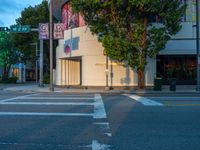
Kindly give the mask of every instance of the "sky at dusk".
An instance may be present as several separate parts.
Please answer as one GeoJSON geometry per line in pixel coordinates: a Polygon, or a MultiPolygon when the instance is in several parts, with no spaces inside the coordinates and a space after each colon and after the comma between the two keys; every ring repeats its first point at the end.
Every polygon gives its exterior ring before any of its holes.
{"type": "Polygon", "coordinates": [[[0,0],[0,26],[11,27],[9,26],[15,24],[15,19],[19,18],[21,15],[21,11],[25,8],[30,6],[34,6],[39,4],[43,1],[41,0],[0,0]]]}

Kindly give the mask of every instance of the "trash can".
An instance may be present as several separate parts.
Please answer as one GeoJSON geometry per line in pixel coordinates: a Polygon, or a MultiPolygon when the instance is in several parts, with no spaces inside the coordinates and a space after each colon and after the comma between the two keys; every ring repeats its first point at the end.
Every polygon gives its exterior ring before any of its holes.
{"type": "Polygon", "coordinates": [[[170,90],[171,91],[176,91],[176,78],[172,78],[169,80],[170,90]]]}
{"type": "Polygon", "coordinates": [[[154,79],[154,91],[162,91],[162,78],[157,77],[155,78],[154,79]]]}

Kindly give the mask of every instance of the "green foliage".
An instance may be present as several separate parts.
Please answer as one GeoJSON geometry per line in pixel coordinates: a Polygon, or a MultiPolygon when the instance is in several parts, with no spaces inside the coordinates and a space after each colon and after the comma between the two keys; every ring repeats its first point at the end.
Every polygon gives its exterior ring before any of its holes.
{"type": "Polygon", "coordinates": [[[50,75],[49,74],[45,74],[43,80],[44,84],[50,84],[50,75]]]}
{"type": "Polygon", "coordinates": [[[13,48],[13,35],[11,33],[7,32],[1,32],[0,49],[0,66],[4,67],[3,68],[3,78],[7,78],[8,76],[8,75],[11,65],[13,65],[19,62],[20,62],[20,57],[21,59],[22,55],[20,52],[13,48]]]}
{"type": "Polygon", "coordinates": [[[100,39],[109,57],[116,60],[121,61],[126,61],[130,66],[139,70],[144,70],[147,63],[147,57],[153,57],[157,55],[160,50],[164,49],[167,41],[181,29],[180,21],[182,16],[184,15],[185,9],[186,7],[182,5],[180,0],[72,0],[73,10],[82,14],[86,22],[89,26],[93,34],[100,34],[102,35],[100,39]],[[150,18],[157,16],[160,21],[157,23],[150,18]]]}
{"type": "Polygon", "coordinates": [[[17,77],[8,77],[10,78],[5,78],[0,81],[0,83],[11,83],[9,84],[13,83],[16,83],[17,81],[17,77]]]}
{"type": "MultiPolygon", "coordinates": [[[[42,0],[44,1],[40,4],[35,6],[34,7],[30,6],[29,7],[24,9],[21,13],[21,17],[17,19],[16,20],[17,25],[30,25],[32,29],[33,28],[38,28],[39,23],[48,23],[49,21],[49,14],[48,3],[46,0],[42,0]]],[[[21,51],[24,55],[23,60],[26,61],[24,62],[29,61],[29,64],[35,65],[35,54],[36,56],[35,48],[36,50],[35,46],[29,44],[32,43],[38,42],[38,45],[39,47],[38,34],[37,32],[29,32],[31,33],[20,34],[18,33],[14,34],[14,46],[21,51]]],[[[48,41],[44,41],[44,63],[45,67],[43,68],[48,69],[49,67],[49,43],[48,41]]]]}

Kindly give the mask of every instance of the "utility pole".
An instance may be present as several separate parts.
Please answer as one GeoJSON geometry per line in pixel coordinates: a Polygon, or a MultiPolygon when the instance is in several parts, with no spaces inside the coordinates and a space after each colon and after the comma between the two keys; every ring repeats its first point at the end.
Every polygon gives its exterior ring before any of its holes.
{"type": "Polygon", "coordinates": [[[35,43],[36,47],[36,59],[35,64],[36,62],[35,66],[36,64],[36,69],[35,73],[36,77],[36,85],[38,82],[38,53],[37,55],[38,51],[38,43],[37,42],[35,43]]]}
{"type": "Polygon", "coordinates": [[[50,85],[49,89],[50,91],[54,91],[53,80],[53,16],[52,18],[53,13],[52,0],[50,0],[50,85]]]}
{"type": "Polygon", "coordinates": [[[43,40],[40,40],[40,75],[39,86],[41,87],[45,86],[43,84],[43,66],[44,62],[43,55],[43,40]]]}
{"type": "Polygon", "coordinates": [[[199,47],[200,49],[199,40],[199,0],[196,0],[196,54],[197,64],[196,62],[197,66],[197,83],[196,90],[199,91],[200,91],[200,56],[199,47]]]}

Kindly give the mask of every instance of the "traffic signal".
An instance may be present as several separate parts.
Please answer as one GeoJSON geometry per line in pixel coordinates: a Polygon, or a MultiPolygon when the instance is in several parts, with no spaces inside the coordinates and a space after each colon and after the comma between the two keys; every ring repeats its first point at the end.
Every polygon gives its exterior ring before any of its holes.
{"type": "Polygon", "coordinates": [[[0,32],[3,31],[9,31],[9,28],[7,27],[0,27],[0,32]]]}

